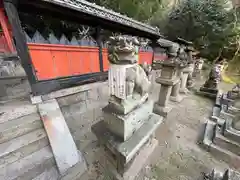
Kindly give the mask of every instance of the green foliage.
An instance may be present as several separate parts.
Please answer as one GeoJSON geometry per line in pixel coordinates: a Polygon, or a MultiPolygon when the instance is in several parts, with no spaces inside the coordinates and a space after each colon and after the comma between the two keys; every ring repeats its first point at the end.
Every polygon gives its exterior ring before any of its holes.
{"type": "MultiPolygon", "coordinates": [[[[173,40],[180,37],[193,42],[196,49],[200,50],[200,55],[209,60],[213,61],[220,55],[230,60],[239,60],[240,48],[240,10],[229,7],[229,0],[87,0],[89,1],[121,13],[140,21],[159,27],[161,33],[171,40],[173,40]]],[[[72,23],[59,19],[54,19],[40,15],[32,16],[25,16],[24,14],[20,14],[22,22],[28,22],[22,25],[28,32],[29,34],[33,34],[37,28],[46,37],[52,30],[57,37],[64,33],[70,40],[72,35],[79,36],[78,32],[81,28],[80,24],[72,23]]]]}
{"type": "Polygon", "coordinates": [[[113,10],[117,12],[121,12],[121,13],[140,21],[145,22],[149,22],[149,21],[161,8],[163,3],[162,0],[89,0],[89,1],[113,10]]]}
{"type": "Polygon", "coordinates": [[[239,36],[239,23],[236,24],[235,10],[230,8],[227,0],[186,0],[181,3],[168,14],[166,26],[162,29],[165,35],[167,35],[170,39],[174,39],[177,37],[181,37],[190,41],[194,42],[195,47],[200,50],[201,55],[207,58],[212,61],[221,54],[223,56],[228,59],[232,59],[236,49],[235,45],[236,36],[239,36]]]}
{"type": "Polygon", "coordinates": [[[90,0],[90,1],[105,7],[109,8],[133,18],[160,28],[160,32],[170,39],[175,40],[178,36],[194,43],[195,48],[200,51],[200,55],[213,62],[220,55],[230,60],[239,58],[240,37],[240,11],[231,7],[231,1],[227,0],[120,0],[90,0]]]}

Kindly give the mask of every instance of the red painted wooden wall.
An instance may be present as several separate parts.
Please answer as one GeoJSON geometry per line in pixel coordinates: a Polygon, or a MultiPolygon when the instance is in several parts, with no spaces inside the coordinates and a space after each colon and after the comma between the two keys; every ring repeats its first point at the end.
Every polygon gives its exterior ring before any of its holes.
{"type": "MultiPolygon", "coordinates": [[[[99,55],[99,49],[96,47],[72,46],[70,45],[44,44],[28,43],[29,50],[32,60],[33,65],[35,69],[38,80],[45,80],[77,75],[100,72],[99,55]]],[[[153,54],[152,52],[139,52],[139,63],[143,63],[145,60],[148,64],[152,64],[152,58],[153,54]]],[[[104,71],[107,71],[109,66],[108,57],[108,53],[106,47],[103,50],[103,65],[104,71]]]]}

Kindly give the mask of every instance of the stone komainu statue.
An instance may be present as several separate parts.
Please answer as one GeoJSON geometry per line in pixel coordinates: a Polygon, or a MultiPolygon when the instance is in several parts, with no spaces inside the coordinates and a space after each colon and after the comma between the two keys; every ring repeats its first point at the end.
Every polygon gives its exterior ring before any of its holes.
{"type": "Polygon", "coordinates": [[[216,89],[218,88],[218,85],[221,80],[221,74],[222,64],[223,60],[220,59],[212,68],[209,74],[208,80],[205,82],[204,86],[205,88],[216,89]]]}
{"type": "Polygon", "coordinates": [[[138,49],[139,43],[137,39],[130,37],[131,38],[120,36],[115,37],[111,37],[108,43],[108,50],[109,56],[108,56],[110,64],[109,73],[109,79],[110,93],[112,97],[119,101],[123,104],[127,104],[131,102],[133,104],[138,101],[140,102],[148,97],[149,88],[151,84],[144,70],[138,63],[138,49]]]}
{"type": "Polygon", "coordinates": [[[118,36],[114,37],[110,37],[110,39],[108,42],[108,58],[111,64],[130,64],[137,63],[138,59],[136,58],[138,55],[138,49],[139,43],[137,39],[135,38],[129,38],[121,36],[118,36]]]}

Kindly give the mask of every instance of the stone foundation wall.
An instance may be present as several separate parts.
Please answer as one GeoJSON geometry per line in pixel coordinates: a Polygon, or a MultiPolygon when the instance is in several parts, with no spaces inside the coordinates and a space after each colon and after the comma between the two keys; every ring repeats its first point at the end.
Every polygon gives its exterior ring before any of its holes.
{"type": "Polygon", "coordinates": [[[108,104],[109,93],[108,88],[108,83],[106,82],[91,83],[93,84],[84,85],[83,90],[77,93],[69,95],[62,97],[56,98],[58,102],[66,121],[72,135],[79,150],[82,150],[92,142],[93,136],[91,132],[91,126],[103,118],[102,112],[102,108],[108,104]],[[89,140],[89,134],[91,137],[89,140]]]}

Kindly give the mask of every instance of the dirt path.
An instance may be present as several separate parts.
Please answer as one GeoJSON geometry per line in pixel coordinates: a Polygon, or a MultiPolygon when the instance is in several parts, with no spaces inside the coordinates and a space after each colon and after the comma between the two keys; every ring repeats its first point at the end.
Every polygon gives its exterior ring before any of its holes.
{"type": "MultiPolygon", "coordinates": [[[[147,166],[137,178],[137,180],[199,180],[203,172],[209,172],[214,168],[221,170],[223,170],[229,166],[225,163],[213,158],[211,154],[200,148],[197,144],[197,139],[202,125],[206,120],[205,118],[209,117],[214,103],[209,99],[197,96],[193,94],[189,94],[180,104],[172,104],[173,108],[164,122],[156,132],[156,137],[159,141],[159,145],[151,158],[151,165],[147,166]]],[[[91,180],[95,179],[100,180],[112,180],[107,171],[98,161],[92,161],[86,177],[81,179],[91,180]]],[[[93,159],[101,154],[96,146],[93,154],[88,151],[88,156],[92,156],[93,159]]],[[[154,87],[153,90],[152,97],[156,101],[160,87],[154,87]]],[[[203,80],[199,79],[196,84],[196,88],[203,84],[203,80]]],[[[223,84],[220,86],[227,90],[231,89],[231,86],[223,84]]],[[[94,142],[97,142],[95,138],[94,142]]]]}
{"type": "Polygon", "coordinates": [[[212,157],[209,153],[199,147],[196,142],[201,126],[205,121],[205,117],[208,117],[212,109],[212,103],[210,100],[200,97],[193,95],[191,95],[186,98],[179,104],[175,106],[171,112],[166,120],[165,119],[166,123],[160,127],[156,133],[156,136],[159,141],[159,146],[154,155],[152,159],[154,159],[152,165],[145,168],[145,172],[137,179],[140,180],[183,180],[195,180],[200,177],[202,172],[206,172],[211,171],[212,168],[217,168],[222,170],[228,166],[223,162],[218,161],[212,157]]]}
{"type": "MultiPolygon", "coordinates": [[[[210,172],[214,168],[221,170],[228,168],[227,164],[214,158],[211,154],[202,149],[197,145],[197,141],[202,124],[203,124],[212,112],[213,102],[209,99],[195,95],[196,94],[190,93],[180,104],[174,104],[174,108],[169,114],[164,124],[160,127],[156,133],[156,137],[159,141],[159,146],[152,158],[152,165],[145,168],[144,172],[139,176],[138,180],[195,180],[202,176],[202,172],[210,172]]],[[[224,83],[220,83],[220,89],[227,91],[231,89],[233,85],[224,83]]],[[[195,80],[195,87],[199,88],[204,82],[205,77],[195,80]]]]}

